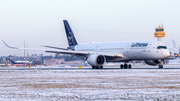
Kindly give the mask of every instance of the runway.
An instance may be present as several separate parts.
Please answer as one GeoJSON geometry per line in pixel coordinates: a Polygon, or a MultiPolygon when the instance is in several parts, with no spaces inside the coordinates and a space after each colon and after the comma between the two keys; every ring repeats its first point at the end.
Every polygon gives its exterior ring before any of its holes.
{"type": "Polygon", "coordinates": [[[96,100],[135,100],[139,101],[146,100],[152,100],[156,101],[163,100],[167,101],[172,100],[180,100],[180,96],[179,92],[180,88],[180,65],[168,65],[163,69],[159,69],[156,67],[150,67],[146,65],[138,65],[131,69],[121,69],[115,66],[106,67],[103,69],[91,69],[91,67],[85,67],[81,68],[75,67],[60,67],[56,66],[38,67],[27,68],[25,67],[1,67],[0,74],[0,101],[8,100],[19,100],[17,101],[32,100],[46,101],[53,100],[81,100],[85,100],[89,101],[96,100]]]}
{"type": "MultiPolygon", "coordinates": [[[[103,69],[92,69],[92,67],[88,66],[82,68],[74,67],[60,67],[56,65],[57,66],[45,66],[41,67],[37,66],[34,66],[30,68],[28,67],[29,68],[25,67],[14,67],[16,66],[10,67],[0,67],[0,70],[129,70],[136,69],[134,70],[142,69],[140,70],[147,69],[157,69],[155,70],[159,69],[158,66],[154,66],[142,65],[135,65],[130,69],[121,69],[120,67],[116,66],[111,66],[113,67],[109,66],[104,66],[103,69]]],[[[180,69],[180,65],[176,65],[170,64],[172,65],[164,65],[164,68],[162,68],[166,70],[171,69],[180,69]]]]}

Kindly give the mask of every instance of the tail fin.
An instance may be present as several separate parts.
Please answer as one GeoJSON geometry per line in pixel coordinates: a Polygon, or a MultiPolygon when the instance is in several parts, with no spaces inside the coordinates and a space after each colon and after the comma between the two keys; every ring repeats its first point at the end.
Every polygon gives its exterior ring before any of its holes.
{"type": "Polygon", "coordinates": [[[15,63],[11,55],[10,54],[9,59],[11,63],[15,63]]]}
{"type": "Polygon", "coordinates": [[[78,44],[76,40],[73,32],[67,20],[63,20],[65,29],[68,42],[69,46],[74,46],[78,44]]]}

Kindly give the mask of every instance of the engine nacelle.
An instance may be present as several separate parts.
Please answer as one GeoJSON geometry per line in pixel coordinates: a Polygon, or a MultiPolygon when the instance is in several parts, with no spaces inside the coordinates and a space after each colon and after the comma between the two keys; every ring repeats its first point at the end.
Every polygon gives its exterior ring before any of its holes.
{"type": "Polygon", "coordinates": [[[144,60],[145,63],[149,65],[156,66],[161,63],[159,62],[161,61],[155,60],[144,60]]]}
{"type": "Polygon", "coordinates": [[[88,57],[87,62],[92,66],[101,66],[105,63],[106,59],[103,55],[99,54],[92,54],[88,57]]]}

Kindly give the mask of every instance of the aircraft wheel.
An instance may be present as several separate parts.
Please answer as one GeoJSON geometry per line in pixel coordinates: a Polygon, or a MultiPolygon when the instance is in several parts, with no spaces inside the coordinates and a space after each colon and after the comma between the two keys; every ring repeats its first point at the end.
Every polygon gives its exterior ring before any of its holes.
{"type": "Polygon", "coordinates": [[[124,66],[121,64],[120,67],[122,70],[124,66]]]}
{"type": "Polygon", "coordinates": [[[129,69],[131,69],[131,64],[129,64],[129,69]]]}
{"type": "Polygon", "coordinates": [[[96,69],[100,69],[100,67],[96,67],[96,69]]]}
{"type": "Polygon", "coordinates": [[[93,65],[92,68],[92,69],[96,69],[93,65]]]}
{"type": "Polygon", "coordinates": [[[162,69],[163,67],[163,65],[159,65],[159,69],[162,69]]]}
{"type": "Polygon", "coordinates": [[[161,69],[161,65],[157,66],[160,68],[158,69],[161,69]]]}
{"type": "Polygon", "coordinates": [[[124,64],[124,69],[127,69],[127,64],[124,64]]]}
{"type": "Polygon", "coordinates": [[[161,68],[163,68],[163,65],[161,65],[161,68]]]}

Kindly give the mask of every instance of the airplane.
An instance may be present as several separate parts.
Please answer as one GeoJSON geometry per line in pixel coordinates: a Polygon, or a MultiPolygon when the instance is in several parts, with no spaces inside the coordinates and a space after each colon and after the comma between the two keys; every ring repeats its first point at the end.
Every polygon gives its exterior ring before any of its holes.
{"type": "MultiPolygon", "coordinates": [[[[71,55],[70,59],[74,56],[76,56],[85,60],[88,64],[92,66],[92,69],[103,69],[103,64],[106,62],[124,62],[124,64],[121,64],[120,67],[121,69],[132,68],[131,64],[126,64],[130,61],[135,60],[144,60],[145,63],[152,66],[158,66],[160,69],[163,68],[163,61],[170,56],[170,53],[168,49],[165,45],[164,43],[157,41],[134,41],[116,42],[96,43],[78,44],[75,37],[73,32],[67,20],[63,20],[65,30],[69,46],[70,47],[64,48],[55,47],[53,46],[49,46],[43,45],[43,47],[47,47],[49,49],[41,49],[27,48],[23,48],[13,47],[9,46],[2,40],[5,45],[10,48],[17,49],[25,49],[32,50],[43,51],[51,53],[55,53],[55,57],[59,55],[60,54],[66,54],[71,55]]],[[[175,43],[173,40],[173,46],[169,48],[175,48],[175,43]]]]}
{"type": "Polygon", "coordinates": [[[28,61],[14,61],[11,55],[10,54],[9,59],[12,64],[20,64],[31,63],[28,61]]]}

